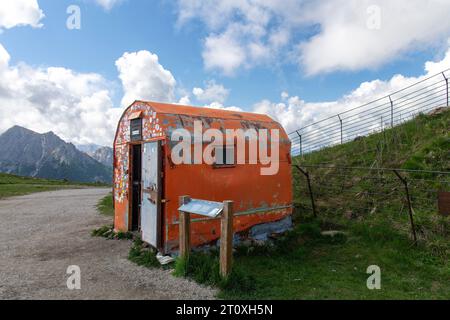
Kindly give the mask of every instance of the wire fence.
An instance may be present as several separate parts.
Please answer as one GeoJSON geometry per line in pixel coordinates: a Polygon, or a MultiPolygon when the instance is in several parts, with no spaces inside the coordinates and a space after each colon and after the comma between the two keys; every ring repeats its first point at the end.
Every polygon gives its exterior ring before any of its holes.
{"type": "Polygon", "coordinates": [[[422,113],[427,113],[437,108],[450,105],[448,80],[450,76],[449,68],[436,75],[432,76],[382,98],[308,125],[289,134],[292,145],[292,152],[294,156],[302,155],[335,145],[345,143],[395,126],[412,119],[422,113]]]}
{"type": "Polygon", "coordinates": [[[424,223],[425,219],[431,220],[439,216],[438,197],[440,192],[450,190],[450,172],[422,170],[341,166],[324,164],[310,165],[294,165],[295,170],[294,178],[296,179],[295,190],[296,204],[301,207],[303,212],[310,212],[316,216],[323,215],[339,216],[351,219],[361,219],[367,216],[385,213],[390,217],[402,217],[409,221],[405,228],[408,228],[415,243],[421,238],[427,238],[427,234],[432,234],[437,232],[448,233],[450,230],[442,230],[442,224],[431,223],[424,223]]]}

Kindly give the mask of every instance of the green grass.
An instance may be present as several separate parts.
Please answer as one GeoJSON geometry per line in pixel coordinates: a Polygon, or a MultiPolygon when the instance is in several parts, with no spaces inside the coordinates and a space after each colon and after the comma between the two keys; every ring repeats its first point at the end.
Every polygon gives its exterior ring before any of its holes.
{"type": "Polygon", "coordinates": [[[448,262],[435,256],[425,248],[412,246],[408,238],[400,235],[388,225],[381,224],[368,228],[356,225],[346,230],[350,235],[346,243],[336,243],[318,236],[314,236],[302,241],[302,232],[298,234],[283,253],[274,252],[270,255],[256,256],[252,255],[237,257],[236,263],[242,266],[246,272],[256,274],[258,289],[249,295],[237,295],[223,291],[222,297],[227,298],[282,299],[438,299],[450,299],[450,272],[448,262]],[[381,269],[381,290],[368,290],[366,286],[368,275],[366,271],[369,265],[378,265],[381,269]]]}
{"type": "Polygon", "coordinates": [[[342,170],[336,167],[358,167],[418,169],[449,172],[450,168],[450,110],[433,116],[422,115],[398,127],[351,142],[293,159],[293,163],[305,166],[321,164],[329,168],[308,169],[313,180],[313,189],[318,210],[318,218],[311,218],[310,201],[304,177],[294,169],[294,200],[297,208],[294,216],[295,228],[270,246],[237,248],[234,258],[233,275],[227,283],[218,276],[218,253],[192,253],[188,261],[178,260],[174,274],[188,277],[198,282],[220,288],[219,298],[234,299],[450,299],[450,219],[438,215],[435,194],[428,194],[425,190],[448,190],[449,185],[441,181],[448,180],[448,176],[436,174],[401,173],[409,180],[413,203],[414,214],[419,240],[417,247],[412,242],[407,210],[404,206],[404,188],[392,172],[369,172],[365,170],[342,170]],[[381,290],[369,290],[366,285],[369,275],[366,271],[371,264],[381,267],[381,290]],[[334,238],[322,236],[323,230],[340,230],[346,234],[334,238]],[[328,184],[334,187],[327,191],[323,186],[328,184]]]}
{"type": "Polygon", "coordinates": [[[450,110],[436,115],[421,115],[410,121],[381,133],[371,135],[345,144],[332,147],[308,154],[301,158],[297,157],[293,160],[299,164],[326,164],[352,166],[376,167],[414,169],[446,171],[450,170],[450,160],[449,156],[450,144],[450,110]]]}
{"type": "Polygon", "coordinates": [[[115,232],[114,229],[114,225],[106,225],[96,229],[95,229],[91,232],[91,236],[96,237],[102,237],[107,239],[124,240],[132,240],[134,235],[130,232],[121,232],[123,231],[115,232]]]}
{"type": "Polygon", "coordinates": [[[97,208],[99,212],[103,215],[108,216],[114,216],[114,212],[113,201],[112,193],[110,193],[110,194],[101,199],[97,205],[97,208]]]}
{"type": "Polygon", "coordinates": [[[18,196],[38,192],[51,191],[63,189],[69,189],[85,187],[102,186],[107,186],[103,184],[99,184],[79,183],[62,180],[51,180],[19,176],[2,173],[0,173],[0,199],[13,196],[18,196]]]}
{"type": "Polygon", "coordinates": [[[238,266],[235,266],[229,276],[225,278],[219,274],[219,255],[218,251],[213,251],[209,253],[192,253],[187,259],[183,258],[177,258],[173,275],[179,277],[187,277],[197,282],[205,285],[214,286],[226,291],[235,292],[239,294],[252,292],[255,288],[255,280],[251,273],[245,272],[238,266]]]}
{"type": "Polygon", "coordinates": [[[218,275],[218,260],[217,253],[193,253],[187,266],[185,261],[177,261],[175,275],[186,276],[200,283],[220,288],[219,298],[228,299],[303,299],[307,300],[326,299],[450,299],[450,266],[447,259],[437,256],[425,246],[413,247],[409,238],[400,234],[388,224],[382,222],[372,225],[356,223],[344,229],[347,235],[335,238],[322,236],[320,232],[322,221],[313,220],[300,224],[283,238],[277,241],[273,247],[268,246],[252,248],[240,247],[235,254],[233,272],[229,280],[224,282],[218,275]],[[367,277],[366,270],[371,265],[378,265],[381,269],[381,290],[369,290],[366,285],[367,277]]]}
{"type": "Polygon", "coordinates": [[[144,247],[144,243],[140,238],[136,237],[133,242],[133,244],[130,250],[128,257],[129,260],[137,264],[137,265],[149,268],[161,268],[161,264],[159,262],[156,257],[157,251],[150,247],[144,247]]]}
{"type": "MultiPolygon", "coordinates": [[[[312,187],[318,210],[321,216],[338,223],[343,223],[350,218],[363,220],[366,224],[382,216],[399,232],[406,235],[410,233],[404,186],[392,171],[357,169],[341,169],[345,167],[395,168],[411,170],[423,170],[441,172],[450,172],[450,110],[436,115],[422,115],[398,127],[351,142],[295,158],[294,162],[309,171],[312,181],[312,187]],[[323,167],[310,167],[310,165],[318,165],[323,167]]],[[[429,172],[406,172],[399,172],[408,182],[419,240],[430,246],[439,245],[449,240],[448,220],[438,215],[436,190],[450,191],[450,174],[441,174],[429,172]]],[[[294,201],[302,212],[309,212],[310,201],[306,180],[298,171],[294,169],[294,201]]]]}

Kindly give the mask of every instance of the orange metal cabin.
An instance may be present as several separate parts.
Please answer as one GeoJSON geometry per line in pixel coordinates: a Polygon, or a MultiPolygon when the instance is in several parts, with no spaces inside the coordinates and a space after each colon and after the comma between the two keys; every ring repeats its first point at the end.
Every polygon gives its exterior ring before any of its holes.
{"type": "MultiPolygon", "coordinates": [[[[142,231],[143,240],[165,253],[172,252],[178,248],[179,231],[179,196],[187,195],[193,198],[221,202],[227,200],[234,200],[234,232],[244,233],[253,226],[283,220],[292,214],[292,183],[290,157],[291,143],[282,127],[266,115],[140,101],[136,101],[123,114],[118,125],[114,143],[114,200],[115,210],[114,225],[116,231],[142,231]],[[186,164],[174,165],[171,156],[171,150],[174,144],[171,140],[171,134],[175,129],[182,128],[192,132],[195,120],[202,121],[204,129],[213,128],[223,131],[227,129],[278,129],[280,136],[280,157],[278,174],[265,176],[260,174],[260,169],[266,166],[259,164],[240,164],[220,166],[203,164],[186,164]]],[[[194,247],[213,242],[220,237],[220,220],[205,220],[205,217],[193,216],[191,242],[194,247]]]]}

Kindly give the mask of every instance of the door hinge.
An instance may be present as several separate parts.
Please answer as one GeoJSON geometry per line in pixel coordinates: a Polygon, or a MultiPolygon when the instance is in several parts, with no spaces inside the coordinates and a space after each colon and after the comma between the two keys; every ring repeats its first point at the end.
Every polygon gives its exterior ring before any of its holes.
{"type": "Polygon", "coordinates": [[[161,203],[166,203],[170,201],[167,199],[161,199],[161,203]]]}

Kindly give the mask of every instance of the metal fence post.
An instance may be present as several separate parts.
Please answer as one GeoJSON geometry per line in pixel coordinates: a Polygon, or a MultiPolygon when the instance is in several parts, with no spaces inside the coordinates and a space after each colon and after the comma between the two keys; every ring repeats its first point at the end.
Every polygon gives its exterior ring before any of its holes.
{"type": "MultiPolygon", "coordinates": [[[[188,259],[190,252],[190,214],[185,212],[179,211],[179,222],[180,220],[179,229],[179,242],[180,257],[184,259],[188,259]]],[[[190,202],[190,196],[180,196],[179,201],[180,206],[181,206],[190,202]]]]}
{"type": "Polygon", "coordinates": [[[449,92],[448,79],[443,71],[442,74],[446,82],[446,86],[447,102],[447,107],[450,106],[449,97],[449,92]]]}
{"type": "Polygon", "coordinates": [[[311,181],[309,173],[301,168],[299,165],[295,165],[296,168],[306,177],[309,191],[312,208],[314,217],[317,217],[317,213],[315,203],[311,185],[311,181]]]}
{"type": "Polygon", "coordinates": [[[393,171],[403,184],[405,188],[407,204],[409,209],[409,216],[411,225],[411,229],[413,234],[414,242],[415,245],[417,245],[417,239],[416,230],[413,217],[413,212],[410,195],[409,192],[408,183],[406,179],[407,178],[402,177],[397,170],[393,170],[393,171]]]}
{"type": "Polygon", "coordinates": [[[227,278],[231,272],[232,264],[233,237],[233,201],[223,201],[223,211],[221,221],[221,227],[220,250],[220,276],[227,278]]]}
{"type": "Polygon", "coordinates": [[[393,102],[391,98],[391,96],[389,96],[390,103],[391,107],[391,128],[395,127],[394,126],[394,107],[393,102]]]}
{"type": "Polygon", "coordinates": [[[300,156],[304,155],[303,154],[302,145],[302,136],[303,135],[299,134],[298,129],[296,132],[299,137],[300,141],[299,139],[300,147],[300,156]]]}
{"type": "MultiPolygon", "coordinates": [[[[375,131],[381,115],[383,114],[385,122],[381,124],[380,130],[386,130],[414,118],[417,114],[429,112],[445,104],[450,108],[450,90],[449,86],[450,72],[450,68],[433,76],[420,81],[395,92],[392,92],[376,100],[370,102],[326,117],[302,127],[296,131],[289,132],[289,138],[297,143],[300,137],[300,153],[302,156],[321,149],[322,145],[327,146],[334,146],[349,140],[353,137],[359,138],[370,135],[375,131]],[[346,120],[347,139],[343,137],[343,120],[346,120]],[[409,92],[400,98],[399,92],[409,92]],[[445,80],[446,88],[443,88],[442,80],[445,80]],[[339,118],[339,124],[334,122],[339,118]],[[446,102],[442,103],[442,99],[446,99],[446,102]],[[341,131],[336,133],[336,128],[341,131]],[[440,101],[433,101],[438,98],[440,101]],[[350,122],[350,118],[355,119],[350,122]],[[340,128],[335,126],[340,124],[340,128]],[[340,133],[340,137],[335,136],[340,133]],[[435,86],[437,83],[439,87],[435,86]]],[[[298,155],[297,148],[294,153],[298,155]]]]}

